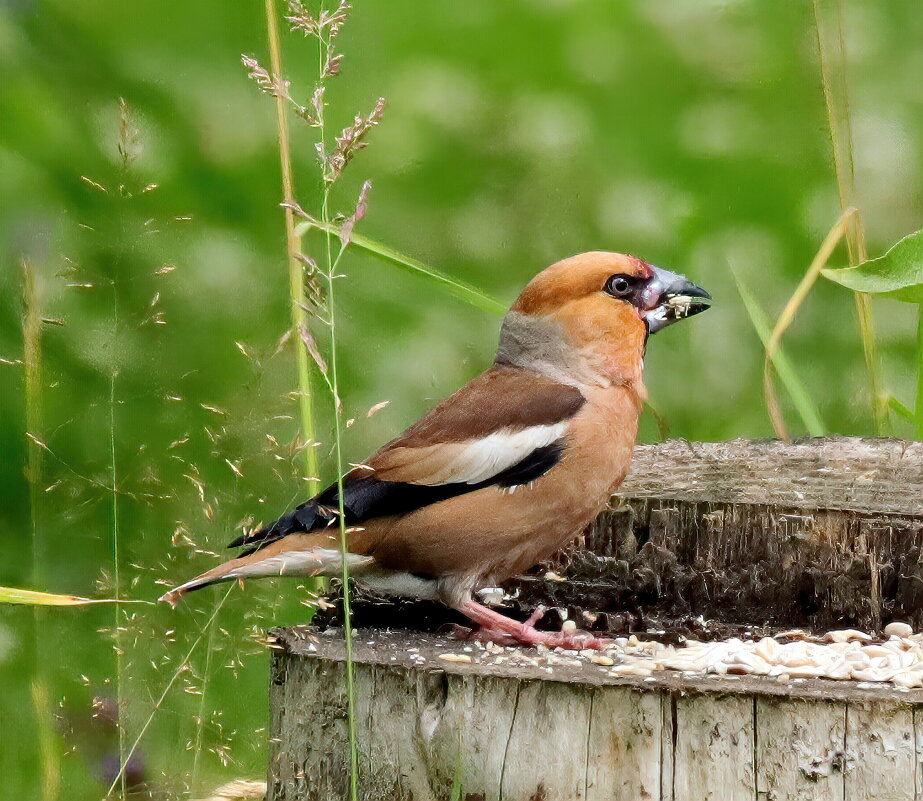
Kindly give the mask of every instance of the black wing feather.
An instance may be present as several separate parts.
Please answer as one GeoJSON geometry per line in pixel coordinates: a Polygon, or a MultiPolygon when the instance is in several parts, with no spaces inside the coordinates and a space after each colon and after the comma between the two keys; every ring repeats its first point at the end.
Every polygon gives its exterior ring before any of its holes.
{"type": "MultiPolygon", "coordinates": [[[[473,484],[458,482],[434,486],[381,480],[372,475],[349,477],[344,481],[344,517],[347,525],[356,525],[373,518],[405,514],[435,503],[490,486],[509,488],[533,481],[554,467],[561,459],[566,444],[563,438],[545,446],[537,448],[517,463],[486,480],[473,484]]],[[[336,521],[339,507],[337,485],[333,484],[312,499],[300,505],[267,526],[235,539],[228,547],[253,546],[248,554],[290,534],[310,531],[331,525],[336,521]]]]}

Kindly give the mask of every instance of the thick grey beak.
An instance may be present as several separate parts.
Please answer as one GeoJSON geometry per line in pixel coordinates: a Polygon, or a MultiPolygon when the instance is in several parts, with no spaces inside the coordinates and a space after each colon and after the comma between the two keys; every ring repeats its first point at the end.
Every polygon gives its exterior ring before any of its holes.
{"type": "Polygon", "coordinates": [[[704,311],[710,307],[711,297],[707,291],[690,281],[684,276],[658,268],[652,267],[654,275],[641,292],[642,309],[641,313],[647,324],[649,334],[654,333],[677,321],[704,311]]]}

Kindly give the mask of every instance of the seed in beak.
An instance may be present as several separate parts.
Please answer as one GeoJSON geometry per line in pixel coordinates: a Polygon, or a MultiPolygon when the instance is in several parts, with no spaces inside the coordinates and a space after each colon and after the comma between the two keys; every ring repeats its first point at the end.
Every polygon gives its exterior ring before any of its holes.
{"type": "Polygon", "coordinates": [[[703,298],[680,294],[667,297],[665,305],[673,311],[676,319],[681,319],[689,315],[692,311],[693,304],[703,304],[703,298]]]}

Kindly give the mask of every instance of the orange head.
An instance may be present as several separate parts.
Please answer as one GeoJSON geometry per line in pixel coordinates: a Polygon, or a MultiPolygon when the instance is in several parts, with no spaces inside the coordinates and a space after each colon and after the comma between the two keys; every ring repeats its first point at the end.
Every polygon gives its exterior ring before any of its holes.
{"type": "Polygon", "coordinates": [[[660,269],[632,256],[611,252],[588,252],[555,263],[533,278],[518,297],[505,318],[497,362],[531,367],[574,382],[603,384],[640,382],[641,362],[648,335],[682,318],[696,314],[708,308],[709,294],[682,276],[660,269]]]}

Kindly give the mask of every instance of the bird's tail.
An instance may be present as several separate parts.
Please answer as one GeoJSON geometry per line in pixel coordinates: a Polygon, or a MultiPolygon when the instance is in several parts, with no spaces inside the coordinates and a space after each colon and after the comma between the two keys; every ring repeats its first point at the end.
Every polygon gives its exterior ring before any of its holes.
{"type": "MultiPolygon", "coordinates": [[[[335,536],[323,532],[290,535],[267,546],[223,563],[170,590],[159,599],[174,607],[186,593],[221,582],[282,575],[299,576],[335,575],[340,574],[342,561],[335,536]]],[[[351,571],[360,571],[374,563],[371,557],[348,553],[347,560],[351,571]]]]}

